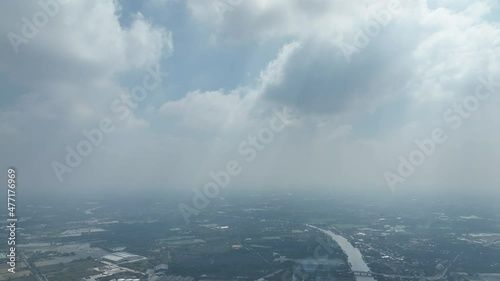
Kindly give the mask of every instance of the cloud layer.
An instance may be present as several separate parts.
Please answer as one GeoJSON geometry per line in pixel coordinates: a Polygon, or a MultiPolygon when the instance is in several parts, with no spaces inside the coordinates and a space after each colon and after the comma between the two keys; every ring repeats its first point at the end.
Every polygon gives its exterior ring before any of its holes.
{"type": "Polygon", "coordinates": [[[153,1],[134,11],[128,2],[72,1],[66,4],[52,1],[51,11],[32,1],[11,1],[1,14],[0,69],[5,95],[0,98],[0,154],[6,166],[14,166],[25,174],[24,184],[35,189],[60,187],[79,189],[114,188],[191,188],[206,182],[210,171],[221,170],[229,160],[244,159],[237,147],[266,126],[273,117],[273,109],[289,108],[294,120],[266,146],[232,183],[235,188],[266,187],[377,188],[389,191],[386,175],[387,171],[397,175],[401,157],[407,159],[418,146],[415,142],[431,137],[434,129],[441,127],[449,138],[397,185],[402,188],[425,188],[490,189],[500,183],[500,177],[492,170],[500,164],[498,100],[496,96],[500,89],[500,28],[497,1],[351,1],[259,1],[189,0],[184,1],[153,1]],[[59,181],[53,170],[54,161],[65,165],[69,147],[76,150],[79,142],[87,138],[82,131],[96,129],[105,118],[112,120],[117,130],[104,135],[103,142],[59,181]],[[144,100],[129,99],[134,88],[144,83],[153,68],[162,73],[161,84],[149,90],[144,100]],[[471,110],[469,104],[479,85],[492,94],[471,110]],[[179,81],[204,81],[208,79],[213,88],[198,87],[194,82],[179,87],[179,81]],[[23,32],[27,19],[38,29],[28,39],[23,32]],[[162,18],[162,9],[173,9],[180,16],[172,20],[162,18]],[[40,11],[47,13],[47,23],[38,27],[35,22],[40,11]],[[192,64],[189,54],[211,57],[192,64]],[[116,114],[120,105],[129,113],[123,118],[116,114]],[[178,47],[189,46],[189,52],[178,47]],[[226,62],[236,56],[233,64],[226,62]]]}

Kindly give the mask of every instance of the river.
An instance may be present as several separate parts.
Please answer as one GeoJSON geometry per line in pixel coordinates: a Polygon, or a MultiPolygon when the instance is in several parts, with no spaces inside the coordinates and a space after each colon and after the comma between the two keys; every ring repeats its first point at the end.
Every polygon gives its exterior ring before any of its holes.
{"type": "MultiPolygon", "coordinates": [[[[348,261],[351,265],[351,269],[354,271],[371,271],[367,265],[364,261],[361,252],[350,243],[347,239],[340,235],[336,234],[329,230],[325,230],[311,225],[307,225],[310,227],[319,230],[328,235],[341,247],[348,257],[348,261]]],[[[356,281],[375,281],[374,277],[364,276],[356,276],[356,281]]]]}

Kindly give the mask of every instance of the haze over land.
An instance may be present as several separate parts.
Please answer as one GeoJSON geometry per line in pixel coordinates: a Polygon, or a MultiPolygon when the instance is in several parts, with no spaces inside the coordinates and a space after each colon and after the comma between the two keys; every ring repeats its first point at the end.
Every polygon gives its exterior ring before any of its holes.
{"type": "Polygon", "coordinates": [[[45,9],[35,1],[8,1],[0,12],[0,78],[0,154],[2,169],[16,167],[23,190],[139,190],[200,187],[211,181],[210,172],[226,171],[229,161],[236,161],[242,171],[231,179],[230,188],[367,188],[389,192],[388,171],[396,189],[494,191],[500,182],[499,108],[500,74],[500,9],[498,1],[367,1],[291,0],[259,1],[152,0],[148,1],[79,1],[53,6],[45,25],[37,25],[35,16],[45,9]],[[288,119],[276,119],[276,113],[290,112],[288,119]],[[138,100],[127,96],[131,91],[138,95],[138,100]]]}

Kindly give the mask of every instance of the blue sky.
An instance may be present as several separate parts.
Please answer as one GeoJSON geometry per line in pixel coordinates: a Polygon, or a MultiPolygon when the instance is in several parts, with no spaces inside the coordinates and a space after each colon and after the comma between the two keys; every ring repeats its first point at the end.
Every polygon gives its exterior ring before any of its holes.
{"type": "Polygon", "coordinates": [[[456,108],[472,98],[482,76],[496,86],[500,71],[498,64],[500,52],[499,2],[491,0],[379,1],[275,0],[230,1],[224,0],[78,1],[65,3],[54,0],[42,0],[40,4],[34,1],[10,1],[1,12],[0,75],[0,156],[6,160],[2,165],[15,167],[27,173],[26,184],[32,188],[115,188],[134,189],[140,187],[166,188],[199,186],[208,180],[210,171],[220,170],[232,159],[245,159],[238,150],[238,146],[267,127],[275,111],[290,110],[293,119],[231,183],[236,189],[256,186],[388,189],[387,172],[402,178],[397,184],[402,188],[470,188],[474,186],[494,187],[500,179],[492,170],[499,165],[498,102],[495,92],[458,121],[456,108]],[[418,147],[415,142],[431,137],[435,128],[442,128],[448,136],[407,178],[398,172],[402,157],[408,159],[418,147]],[[112,133],[103,133],[103,139],[74,167],[67,166],[68,147],[74,150],[87,139],[83,131],[93,131],[108,117],[116,127],[112,133]],[[125,119],[117,113],[121,98],[143,82],[152,69],[161,72],[161,81],[147,92],[145,99],[128,108],[125,119]],[[37,26],[35,32],[26,37],[24,19],[37,26]],[[36,25],[36,17],[45,15],[48,22],[36,25]],[[89,187],[89,177],[98,183],[89,187]]]}

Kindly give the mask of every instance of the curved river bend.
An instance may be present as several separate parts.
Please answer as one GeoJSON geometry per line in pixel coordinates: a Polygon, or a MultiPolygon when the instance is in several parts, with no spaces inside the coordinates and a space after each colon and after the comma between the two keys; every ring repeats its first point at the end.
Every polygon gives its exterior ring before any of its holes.
{"type": "MultiPolygon", "coordinates": [[[[311,225],[307,225],[310,227],[321,231],[331,237],[342,249],[348,257],[348,261],[351,265],[351,269],[354,271],[371,271],[367,265],[363,260],[361,252],[350,243],[347,239],[340,235],[336,234],[329,230],[325,230],[311,225]]],[[[374,277],[364,276],[356,276],[356,280],[361,281],[375,281],[374,277]]]]}

